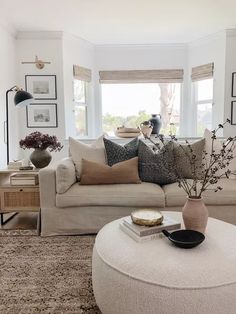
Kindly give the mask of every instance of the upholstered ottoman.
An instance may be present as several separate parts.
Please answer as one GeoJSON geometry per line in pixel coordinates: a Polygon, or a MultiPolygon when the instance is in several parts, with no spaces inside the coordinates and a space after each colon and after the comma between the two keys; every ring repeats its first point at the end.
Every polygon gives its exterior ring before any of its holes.
{"type": "MultiPolygon", "coordinates": [[[[108,224],[98,233],[94,247],[92,267],[93,287],[96,301],[103,314],[198,314],[236,314],[236,227],[218,220],[209,218],[205,241],[199,246],[193,249],[181,249],[172,245],[167,238],[163,237],[144,243],[137,243],[122,231],[119,227],[120,219],[108,224]]],[[[181,222],[181,213],[165,212],[170,216],[181,222]]]]}

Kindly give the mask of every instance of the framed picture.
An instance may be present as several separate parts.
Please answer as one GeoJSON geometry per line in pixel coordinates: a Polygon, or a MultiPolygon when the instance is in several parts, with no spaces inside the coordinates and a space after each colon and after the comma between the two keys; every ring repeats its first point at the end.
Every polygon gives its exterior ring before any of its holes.
{"type": "Polygon", "coordinates": [[[232,97],[236,97],[236,72],[233,72],[232,75],[232,86],[231,95],[232,97]]]}
{"type": "Polygon", "coordinates": [[[27,92],[31,93],[34,98],[34,99],[39,100],[43,100],[41,99],[48,100],[53,100],[57,99],[56,75],[26,75],[25,78],[25,87],[27,92]]]}
{"type": "Polygon", "coordinates": [[[231,125],[236,125],[236,101],[232,101],[231,104],[231,125]]]}
{"type": "Polygon", "coordinates": [[[26,107],[27,128],[54,128],[58,127],[57,110],[57,104],[53,103],[48,103],[43,104],[37,103],[33,103],[26,107]]]}

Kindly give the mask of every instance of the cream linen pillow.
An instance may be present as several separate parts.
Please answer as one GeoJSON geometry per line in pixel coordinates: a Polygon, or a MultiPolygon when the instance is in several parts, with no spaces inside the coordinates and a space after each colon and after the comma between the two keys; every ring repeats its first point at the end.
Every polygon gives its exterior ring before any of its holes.
{"type": "Polygon", "coordinates": [[[57,193],[62,194],[66,192],[76,181],[76,175],[75,166],[70,156],[69,158],[62,159],[61,161],[58,165],[56,169],[56,189],[57,193]]]}
{"type": "MultiPolygon", "coordinates": [[[[207,164],[209,164],[210,156],[211,152],[212,140],[211,138],[213,134],[212,133],[210,130],[206,129],[205,130],[204,134],[205,142],[205,150],[207,154],[206,158],[207,164]]],[[[233,154],[234,158],[231,161],[229,167],[224,169],[220,169],[217,174],[224,174],[229,168],[232,172],[236,172],[236,147],[234,147],[233,154]]],[[[218,139],[217,138],[214,142],[214,149],[216,153],[220,153],[220,152],[222,148],[222,144],[220,140],[218,139]]]]}
{"type": "Polygon", "coordinates": [[[74,139],[74,138],[69,137],[69,151],[76,168],[76,175],[79,181],[80,178],[81,168],[81,163],[82,159],[84,159],[95,162],[103,164],[106,164],[105,150],[103,140],[103,136],[101,136],[95,141],[91,144],[86,144],[74,139]]]}

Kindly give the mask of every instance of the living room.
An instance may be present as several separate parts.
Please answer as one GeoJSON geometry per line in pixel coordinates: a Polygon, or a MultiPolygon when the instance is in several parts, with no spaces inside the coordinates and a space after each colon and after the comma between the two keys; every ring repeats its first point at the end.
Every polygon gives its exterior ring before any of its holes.
{"type": "Polygon", "coordinates": [[[22,0],[20,6],[14,1],[0,0],[0,166],[0,209],[1,221],[0,234],[2,274],[0,313],[102,313],[106,314],[167,313],[195,314],[202,313],[236,313],[236,272],[233,266],[236,259],[236,165],[234,153],[236,138],[236,25],[233,1],[204,2],[134,1],[44,1],[38,4],[32,1],[22,0]],[[190,245],[190,235],[195,238],[197,247],[188,250],[173,246],[190,245]],[[177,241],[174,237],[175,232],[186,239],[177,241]]]}

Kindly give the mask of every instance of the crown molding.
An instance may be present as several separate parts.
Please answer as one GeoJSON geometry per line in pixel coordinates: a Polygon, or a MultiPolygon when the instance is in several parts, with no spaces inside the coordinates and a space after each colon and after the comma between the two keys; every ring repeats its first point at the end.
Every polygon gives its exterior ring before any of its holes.
{"type": "Polygon", "coordinates": [[[17,35],[17,31],[15,27],[11,24],[2,19],[0,19],[0,27],[1,27],[12,36],[13,36],[15,39],[17,35]]]}
{"type": "Polygon", "coordinates": [[[155,44],[95,44],[95,49],[128,49],[132,50],[139,49],[147,50],[151,49],[155,49],[159,50],[164,49],[185,49],[187,48],[187,44],[185,43],[157,43],[155,44]]]}
{"type": "Polygon", "coordinates": [[[229,37],[236,37],[236,29],[226,29],[226,36],[229,37]]]}
{"type": "Polygon", "coordinates": [[[63,37],[63,32],[61,31],[18,31],[16,37],[16,39],[34,40],[39,40],[56,39],[62,39],[63,37]]]}
{"type": "Polygon", "coordinates": [[[190,48],[190,49],[195,47],[209,43],[209,41],[216,40],[220,39],[218,38],[222,38],[222,39],[226,37],[226,30],[222,30],[222,31],[217,32],[203,37],[190,42],[189,44],[188,42],[188,48],[190,48]]]}

